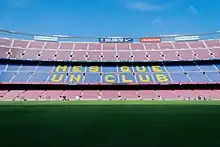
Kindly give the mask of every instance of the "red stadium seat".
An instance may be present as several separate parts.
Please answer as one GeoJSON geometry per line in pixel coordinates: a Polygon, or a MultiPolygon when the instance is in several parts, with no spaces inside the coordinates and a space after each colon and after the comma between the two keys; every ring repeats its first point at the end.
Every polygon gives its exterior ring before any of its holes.
{"type": "Polygon", "coordinates": [[[130,51],[119,51],[117,52],[118,56],[118,60],[127,61],[132,61],[133,59],[132,55],[130,51]]]}
{"type": "Polygon", "coordinates": [[[60,100],[63,92],[62,90],[48,90],[44,92],[39,100],[56,100],[56,101],[60,100]]]}
{"type": "Polygon", "coordinates": [[[219,100],[220,99],[220,95],[211,90],[194,90],[194,92],[198,95],[202,97],[208,98],[215,99],[219,100]]]}
{"type": "Polygon", "coordinates": [[[12,40],[10,39],[0,38],[0,46],[5,46],[10,47],[12,43],[12,40]]]}
{"type": "Polygon", "coordinates": [[[204,40],[205,45],[209,48],[218,47],[220,47],[220,41],[218,40],[204,40]]]}
{"type": "Polygon", "coordinates": [[[7,90],[1,90],[0,93],[0,99],[2,99],[4,95],[9,91],[7,90]]]}
{"type": "Polygon", "coordinates": [[[190,47],[191,48],[195,49],[196,48],[206,48],[206,47],[202,41],[191,41],[193,42],[188,42],[188,43],[190,47]]]}
{"type": "Polygon", "coordinates": [[[178,50],[178,54],[181,60],[194,60],[198,59],[197,56],[195,56],[192,50],[178,50]]]}
{"type": "Polygon", "coordinates": [[[44,45],[45,47],[46,42],[43,42],[31,41],[29,45],[28,44],[28,48],[33,49],[43,49],[44,45]]]}
{"type": "Polygon", "coordinates": [[[26,49],[30,43],[30,41],[24,40],[14,40],[13,43],[12,47],[15,48],[21,48],[26,49]]]}
{"type": "Polygon", "coordinates": [[[189,99],[187,98],[193,99],[197,99],[198,97],[198,95],[194,92],[191,90],[175,90],[175,91],[181,99],[189,99]]]}
{"type": "Polygon", "coordinates": [[[100,95],[100,91],[94,90],[85,90],[87,91],[82,91],[82,100],[94,100],[101,99],[100,95]]]}
{"type": "Polygon", "coordinates": [[[9,91],[3,95],[3,99],[7,101],[8,100],[18,100],[20,95],[25,91],[23,90],[13,90],[9,91]]]}
{"type": "Polygon", "coordinates": [[[159,47],[157,43],[150,43],[148,44],[144,44],[145,49],[148,50],[159,50],[159,47]]]}
{"type": "Polygon", "coordinates": [[[73,50],[75,45],[76,44],[70,43],[61,43],[59,47],[60,50],[64,49],[67,50],[73,50]]]}
{"type": "Polygon", "coordinates": [[[90,44],[89,45],[88,50],[102,50],[103,46],[103,44],[99,43],[92,43],[90,44]]]}
{"type": "Polygon", "coordinates": [[[144,51],[134,51],[132,52],[133,58],[133,60],[136,61],[148,61],[149,59],[147,56],[146,52],[144,51]]]}
{"type": "Polygon", "coordinates": [[[147,51],[148,56],[150,61],[163,61],[164,60],[162,56],[161,51],[147,51]]]}
{"type": "Polygon", "coordinates": [[[9,48],[7,47],[1,47],[0,45],[0,58],[8,58],[9,54],[9,48]]]}
{"type": "Polygon", "coordinates": [[[189,49],[190,48],[188,44],[185,42],[174,42],[173,44],[175,49],[189,49]]]}
{"type": "Polygon", "coordinates": [[[119,50],[132,50],[130,48],[130,44],[126,43],[120,43],[116,44],[116,49],[119,50]]]}
{"type": "Polygon", "coordinates": [[[178,95],[175,91],[171,90],[157,90],[158,96],[163,99],[168,100],[178,100],[179,99],[178,95]]]}
{"type": "Polygon", "coordinates": [[[138,92],[141,99],[146,100],[154,100],[159,98],[156,92],[157,91],[151,90],[139,90],[138,92]]]}
{"type": "Polygon", "coordinates": [[[145,44],[139,43],[133,43],[131,44],[131,48],[132,52],[134,50],[145,50],[144,45],[145,44]]]}
{"type": "Polygon", "coordinates": [[[38,100],[42,95],[45,91],[41,90],[29,90],[27,91],[26,91],[19,96],[20,99],[23,100],[31,101],[32,100],[38,100]]]}
{"type": "Polygon", "coordinates": [[[114,61],[118,59],[118,58],[115,51],[105,51],[101,52],[103,53],[103,60],[106,61],[114,61]]]}
{"type": "Polygon", "coordinates": [[[164,56],[165,60],[172,60],[170,61],[176,60],[176,61],[180,60],[180,57],[179,57],[177,52],[176,51],[172,51],[170,50],[168,51],[163,51],[162,53],[164,56]]]}
{"type": "Polygon", "coordinates": [[[174,47],[172,43],[160,43],[158,44],[160,49],[164,50],[165,49],[174,49],[174,47]]]}
{"type": "Polygon", "coordinates": [[[119,92],[118,91],[110,90],[105,90],[101,91],[101,96],[103,100],[117,100],[121,97],[119,97],[119,92]]]}
{"type": "Polygon", "coordinates": [[[63,92],[61,97],[64,98],[66,98],[72,100],[76,100],[80,98],[81,98],[82,91],[80,90],[67,90],[63,92]]]}
{"type": "Polygon", "coordinates": [[[138,100],[139,96],[138,98],[138,94],[136,90],[122,90],[120,91],[119,92],[119,96],[124,100],[138,100]]]}

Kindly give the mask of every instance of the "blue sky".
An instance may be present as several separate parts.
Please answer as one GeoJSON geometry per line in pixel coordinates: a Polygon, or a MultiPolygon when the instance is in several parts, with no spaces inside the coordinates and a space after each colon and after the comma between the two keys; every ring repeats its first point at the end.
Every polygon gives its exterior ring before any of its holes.
{"type": "Polygon", "coordinates": [[[59,34],[81,36],[130,36],[135,37],[146,36],[150,36],[164,34],[199,33],[197,32],[214,31],[220,29],[220,21],[219,17],[220,11],[220,0],[142,0],[0,0],[0,28],[34,33],[49,34],[59,34]]]}

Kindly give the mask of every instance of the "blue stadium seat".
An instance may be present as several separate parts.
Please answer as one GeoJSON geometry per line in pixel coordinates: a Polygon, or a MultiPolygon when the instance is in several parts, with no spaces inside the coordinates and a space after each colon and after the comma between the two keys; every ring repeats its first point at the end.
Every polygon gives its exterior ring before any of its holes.
{"type": "Polygon", "coordinates": [[[21,66],[19,69],[20,73],[22,71],[28,71],[33,72],[37,67],[38,66],[31,65],[29,66],[21,66]]]}
{"type": "Polygon", "coordinates": [[[180,66],[165,66],[167,70],[167,71],[172,73],[173,72],[183,72],[183,71],[180,66]]]}
{"type": "Polygon", "coordinates": [[[209,72],[207,73],[206,73],[209,78],[214,82],[220,82],[220,73],[218,72],[209,72]]]}
{"type": "Polygon", "coordinates": [[[85,77],[84,83],[88,83],[91,84],[89,83],[93,84],[100,83],[101,79],[101,77],[99,73],[87,73],[85,76],[85,77]]]}
{"type": "Polygon", "coordinates": [[[49,73],[45,73],[35,72],[30,78],[28,81],[28,82],[35,83],[42,83],[46,82],[46,81],[49,77],[49,73]]]}
{"type": "Polygon", "coordinates": [[[13,77],[12,82],[27,82],[31,74],[30,72],[20,72],[18,73],[13,77]]]}
{"type": "Polygon", "coordinates": [[[216,64],[215,66],[220,70],[220,64],[216,64]]]}
{"type": "Polygon", "coordinates": [[[10,82],[12,78],[14,75],[14,73],[12,72],[6,72],[2,71],[0,74],[0,82],[10,82]]]}
{"type": "Polygon", "coordinates": [[[200,72],[201,71],[197,66],[193,65],[188,65],[190,66],[186,65],[183,65],[182,67],[184,71],[189,72],[193,71],[197,71],[200,72]]]}
{"type": "Polygon", "coordinates": [[[191,82],[189,78],[183,73],[170,73],[171,79],[174,81],[172,82],[179,83],[187,83],[191,82]]]}
{"type": "Polygon", "coordinates": [[[194,72],[192,73],[188,73],[189,78],[193,81],[191,82],[211,82],[206,75],[201,73],[202,72],[194,72]]]}
{"type": "Polygon", "coordinates": [[[217,69],[212,65],[199,65],[199,68],[203,71],[207,72],[208,71],[217,71],[217,69]]]}
{"type": "Polygon", "coordinates": [[[21,65],[11,65],[9,64],[6,70],[7,71],[18,71],[21,65]]]}
{"type": "Polygon", "coordinates": [[[7,65],[1,64],[0,65],[0,71],[1,71],[5,70],[6,66],[7,65]]]}
{"type": "Polygon", "coordinates": [[[38,66],[35,72],[51,72],[53,68],[53,66],[46,66],[40,65],[42,66],[38,66]]]}
{"type": "Polygon", "coordinates": [[[105,73],[117,73],[117,66],[102,66],[102,72],[105,73]]]}

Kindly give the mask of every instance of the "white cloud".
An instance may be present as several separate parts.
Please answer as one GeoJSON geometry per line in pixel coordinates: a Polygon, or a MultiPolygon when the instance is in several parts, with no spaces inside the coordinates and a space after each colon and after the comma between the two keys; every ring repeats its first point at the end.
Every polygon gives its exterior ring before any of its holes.
{"type": "Polygon", "coordinates": [[[135,2],[137,3],[129,4],[128,7],[129,8],[141,11],[156,11],[160,10],[164,8],[164,6],[160,5],[146,3],[140,2],[135,2]]]}
{"type": "Polygon", "coordinates": [[[162,25],[162,21],[158,18],[154,19],[151,23],[153,26],[158,25],[162,25]]]}
{"type": "Polygon", "coordinates": [[[189,8],[193,13],[197,14],[198,12],[198,11],[195,7],[191,5],[189,8]]]}

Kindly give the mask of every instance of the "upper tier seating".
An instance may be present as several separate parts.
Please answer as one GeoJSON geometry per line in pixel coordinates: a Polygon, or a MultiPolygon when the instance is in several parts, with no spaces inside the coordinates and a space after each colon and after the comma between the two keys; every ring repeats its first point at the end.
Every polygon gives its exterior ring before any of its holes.
{"type": "Polygon", "coordinates": [[[35,60],[58,61],[97,61],[162,61],[195,60],[216,59],[220,59],[220,40],[210,40],[187,42],[173,42],[151,43],[146,44],[142,43],[70,43],[62,42],[64,43],[52,42],[41,42],[25,40],[14,40],[10,39],[0,38],[0,58],[13,59],[35,60]]]}

